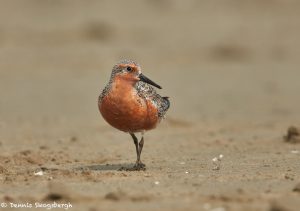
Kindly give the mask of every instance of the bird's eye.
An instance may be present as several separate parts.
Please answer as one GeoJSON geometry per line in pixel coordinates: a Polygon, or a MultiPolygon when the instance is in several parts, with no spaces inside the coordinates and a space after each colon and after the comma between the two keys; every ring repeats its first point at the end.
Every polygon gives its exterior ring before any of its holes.
{"type": "Polygon", "coordinates": [[[131,72],[132,70],[133,69],[129,66],[126,68],[128,72],[131,72]]]}

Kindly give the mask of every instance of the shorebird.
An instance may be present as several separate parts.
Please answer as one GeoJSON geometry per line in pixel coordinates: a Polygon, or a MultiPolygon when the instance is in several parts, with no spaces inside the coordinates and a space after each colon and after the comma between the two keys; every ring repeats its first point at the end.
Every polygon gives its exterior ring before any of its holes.
{"type": "Polygon", "coordinates": [[[141,162],[141,154],[144,143],[144,132],[155,128],[160,121],[164,118],[166,113],[170,106],[170,102],[167,97],[161,97],[153,87],[161,89],[161,86],[160,86],[142,74],[140,65],[131,60],[122,60],[113,67],[109,82],[100,95],[98,101],[98,108],[104,119],[113,127],[130,134],[135,145],[137,158],[135,165],[131,168],[123,168],[123,170],[145,170],[146,166],[141,162]],[[141,140],[139,141],[135,134],[141,132],[141,140]]]}

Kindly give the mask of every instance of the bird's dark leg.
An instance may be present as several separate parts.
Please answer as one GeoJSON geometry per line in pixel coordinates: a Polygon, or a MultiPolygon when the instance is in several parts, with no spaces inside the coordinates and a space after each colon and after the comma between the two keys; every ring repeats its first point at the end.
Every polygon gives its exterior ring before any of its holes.
{"type": "Polygon", "coordinates": [[[138,161],[140,156],[138,155],[140,155],[139,151],[139,147],[138,140],[134,133],[130,133],[131,136],[134,142],[136,148],[137,160],[138,161]]]}
{"type": "Polygon", "coordinates": [[[142,150],[143,148],[144,142],[144,138],[142,135],[141,141],[140,139],[139,146],[138,156],[137,159],[138,157],[137,162],[145,166],[141,161],[140,159],[142,150]]]}
{"type": "Polygon", "coordinates": [[[136,149],[137,159],[136,163],[132,169],[128,169],[131,170],[138,170],[136,171],[142,170],[146,170],[145,166],[141,161],[140,156],[141,158],[141,153],[143,148],[144,142],[144,138],[142,137],[139,143],[138,140],[134,133],[130,133],[130,134],[133,139],[136,149]]]}

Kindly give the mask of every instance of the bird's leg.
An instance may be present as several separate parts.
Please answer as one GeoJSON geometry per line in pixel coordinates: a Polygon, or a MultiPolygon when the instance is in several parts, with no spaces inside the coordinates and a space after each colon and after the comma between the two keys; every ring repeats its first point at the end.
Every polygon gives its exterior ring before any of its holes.
{"type": "Polygon", "coordinates": [[[138,140],[134,133],[130,133],[130,134],[133,139],[136,149],[137,159],[136,163],[132,169],[127,169],[130,170],[144,170],[146,169],[144,164],[141,162],[140,158],[142,150],[144,143],[144,138],[142,137],[140,142],[138,142],[138,140]]]}
{"type": "Polygon", "coordinates": [[[143,135],[139,143],[139,148],[137,160],[137,164],[141,165],[144,169],[145,168],[145,164],[142,163],[140,159],[144,143],[144,138],[143,135]]]}
{"type": "Polygon", "coordinates": [[[131,137],[132,137],[136,148],[137,160],[138,162],[139,158],[139,153],[140,155],[139,151],[139,147],[138,140],[134,133],[130,133],[131,137]]]}

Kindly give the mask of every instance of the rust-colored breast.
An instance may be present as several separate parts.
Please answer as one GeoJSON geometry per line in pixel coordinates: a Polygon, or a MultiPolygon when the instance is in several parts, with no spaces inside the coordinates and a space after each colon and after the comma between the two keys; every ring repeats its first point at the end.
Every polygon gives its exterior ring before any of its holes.
{"type": "Polygon", "coordinates": [[[158,117],[158,111],[156,107],[152,102],[141,97],[137,94],[135,89],[133,88],[132,84],[124,82],[124,80],[120,80],[116,78],[112,85],[111,89],[108,94],[104,97],[99,105],[99,109],[104,119],[111,125],[116,128],[125,132],[141,132],[139,131],[154,129],[159,120],[158,117]]]}

